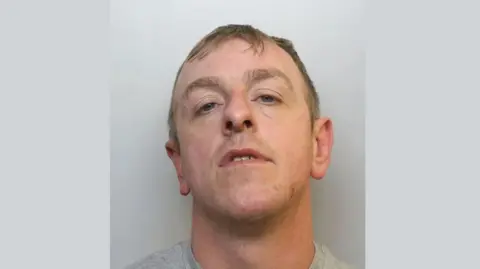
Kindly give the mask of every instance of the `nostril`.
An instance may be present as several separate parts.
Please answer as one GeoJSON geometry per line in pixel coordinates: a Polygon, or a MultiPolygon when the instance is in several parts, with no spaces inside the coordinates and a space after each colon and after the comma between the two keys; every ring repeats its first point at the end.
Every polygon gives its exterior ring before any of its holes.
{"type": "Polygon", "coordinates": [[[230,120],[226,122],[225,123],[225,129],[231,132],[239,132],[250,129],[252,128],[253,124],[251,120],[248,120],[240,121],[236,123],[234,121],[230,120]]]}

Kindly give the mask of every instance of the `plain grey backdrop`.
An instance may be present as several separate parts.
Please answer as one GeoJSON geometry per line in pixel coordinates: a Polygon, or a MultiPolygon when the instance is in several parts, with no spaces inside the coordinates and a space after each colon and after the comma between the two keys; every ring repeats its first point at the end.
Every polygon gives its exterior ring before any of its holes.
{"type": "MultiPolygon", "coordinates": [[[[359,58],[351,54],[360,46],[363,30],[356,26],[358,5],[344,0],[285,3],[278,1],[280,8],[267,1],[253,5],[248,0],[237,4],[238,15],[227,7],[202,1],[206,7],[197,14],[183,1],[174,9],[163,9],[161,4],[150,2],[111,2],[116,32],[111,32],[112,37],[125,43],[116,43],[112,112],[108,100],[108,1],[89,0],[81,1],[2,1],[0,11],[1,46],[0,55],[0,121],[2,125],[0,144],[0,211],[2,215],[0,234],[0,268],[109,268],[109,116],[113,112],[112,119],[112,267],[117,268],[145,251],[166,245],[184,232],[169,238],[168,231],[174,231],[173,219],[166,226],[149,204],[164,209],[160,202],[176,199],[159,197],[163,187],[174,188],[170,176],[162,177],[156,166],[168,168],[161,153],[147,147],[161,142],[142,141],[141,127],[150,139],[165,138],[162,101],[166,76],[156,78],[155,90],[142,86],[135,70],[140,64],[132,64],[135,57],[146,63],[145,57],[151,57],[157,71],[149,73],[173,72],[171,65],[192,39],[179,42],[183,47],[177,49],[160,41],[174,29],[160,28],[156,21],[166,19],[175,22],[201,19],[216,25],[219,20],[251,20],[278,32],[284,31],[297,36],[302,54],[308,56],[309,66],[315,68],[315,82],[330,86],[321,88],[326,113],[332,114],[337,125],[336,163],[328,179],[316,185],[325,191],[335,187],[339,200],[325,199],[337,212],[336,216],[326,212],[329,226],[316,228],[347,259],[362,260],[364,254],[352,251],[363,248],[363,177],[354,174],[352,162],[360,160],[363,137],[360,127],[347,126],[363,117],[363,111],[350,95],[357,86],[342,86],[342,78],[356,80],[355,71],[329,72],[332,68],[351,66],[360,72],[359,58]],[[157,48],[170,49],[165,52],[150,49],[148,54],[140,55],[149,41],[142,41],[141,30],[154,35],[157,48]],[[338,66],[326,52],[347,52],[338,66]],[[150,112],[137,115],[138,102],[145,102],[150,112]],[[319,61],[310,42],[314,42],[327,62],[319,61]],[[140,193],[148,183],[154,185],[153,196],[140,193]],[[138,229],[153,220],[156,233],[138,229]],[[347,99],[340,98],[335,92],[348,89],[347,99]],[[158,100],[149,101],[145,96],[151,91],[158,100]],[[348,194],[351,185],[350,201],[340,200],[348,194]],[[332,42],[346,45],[342,48],[331,46],[332,42]],[[302,14],[287,14],[287,8],[302,14]],[[135,25],[135,20],[147,20],[141,25],[135,25]],[[304,27],[294,31],[291,24],[304,27]],[[305,34],[304,29],[313,30],[314,34],[305,34]],[[331,39],[325,36],[334,33],[338,36],[331,39]],[[348,109],[347,100],[356,106],[348,109]],[[164,67],[162,57],[170,62],[164,67]],[[317,27],[307,21],[317,21],[317,27]],[[340,215],[348,222],[340,222],[340,215]]],[[[366,109],[367,233],[366,250],[369,269],[440,268],[479,268],[478,249],[480,220],[478,216],[480,171],[478,165],[480,148],[479,105],[480,38],[478,9],[479,3],[474,1],[370,1],[368,7],[368,51],[366,109]]],[[[201,28],[188,31],[192,35],[205,30],[207,22],[201,28]]],[[[316,203],[318,213],[326,210],[316,203]]]]}
{"type": "Polygon", "coordinates": [[[228,23],[249,23],[269,33],[292,39],[314,82],[320,95],[321,113],[332,118],[334,125],[335,140],[331,167],[326,178],[313,184],[314,209],[313,213],[316,239],[330,247],[336,256],[360,268],[364,268],[365,230],[365,159],[364,155],[365,81],[365,57],[364,34],[362,22],[363,2],[359,0],[281,1],[258,1],[248,0],[237,2],[215,0],[203,1],[184,0],[168,1],[140,0],[112,0],[111,5],[111,171],[111,268],[119,269],[145,255],[157,250],[166,248],[189,236],[191,199],[180,196],[174,170],[164,150],[164,144],[167,138],[167,113],[175,73],[188,52],[201,37],[217,26],[228,23]]]}

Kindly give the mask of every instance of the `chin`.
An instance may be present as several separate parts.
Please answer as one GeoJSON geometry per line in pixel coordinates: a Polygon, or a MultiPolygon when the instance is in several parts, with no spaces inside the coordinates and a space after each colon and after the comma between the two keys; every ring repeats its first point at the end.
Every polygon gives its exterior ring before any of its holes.
{"type": "Polygon", "coordinates": [[[283,208],[285,208],[289,201],[284,196],[279,193],[273,194],[268,195],[268,194],[257,193],[257,195],[250,194],[252,193],[244,195],[238,195],[232,198],[226,209],[228,216],[233,219],[240,221],[251,221],[260,220],[274,216],[281,212],[283,208]]]}

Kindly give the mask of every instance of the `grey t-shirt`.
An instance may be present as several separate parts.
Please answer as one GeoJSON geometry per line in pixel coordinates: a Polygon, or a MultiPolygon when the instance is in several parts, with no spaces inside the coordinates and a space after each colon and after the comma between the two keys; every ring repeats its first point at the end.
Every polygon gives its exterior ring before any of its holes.
{"type": "MultiPolygon", "coordinates": [[[[201,269],[201,268],[194,258],[189,241],[183,241],[166,250],[153,253],[133,264],[124,269],[201,269]]],[[[315,243],[315,255],[312,263],[309,269],[351,269],[348,265],[336,259],[332,254],[327,247],[323,245],[319,245],[315,243]]]]}

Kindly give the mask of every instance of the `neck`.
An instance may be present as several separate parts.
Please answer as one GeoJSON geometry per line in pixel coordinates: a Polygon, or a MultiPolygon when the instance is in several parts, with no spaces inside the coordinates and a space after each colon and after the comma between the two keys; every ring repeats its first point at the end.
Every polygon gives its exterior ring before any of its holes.
{"type": "Polygon", "coordinates": [[[217,269],[224,268],[235,269],[240,268],[244,269],[257,268],[291,268],[308,269],[313,260],[314,254],[313,233],[311,212],[310,189],[307,188],[299,201],[278,216],[247,223],[239,223],[224,221],[214,223],[211,219],[200,213],[201,211],[194,207],[192,222],[192,250],[195,258],[201,265],[203,269],[217,269]]]}

